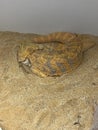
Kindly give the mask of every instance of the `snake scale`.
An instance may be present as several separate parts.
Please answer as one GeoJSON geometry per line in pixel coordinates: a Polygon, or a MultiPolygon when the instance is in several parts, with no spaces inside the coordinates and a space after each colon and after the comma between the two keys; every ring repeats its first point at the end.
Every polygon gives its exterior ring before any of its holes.
{"type": "Polygon", "coordinates": [[[33,73],[41,77],[48,77],[48,76],[52,77],[56,76],[60,76],[66,73],[72,72],[74,70],[82,63],[84,52],[85,51],[91,47],[95,45],[96,44],[92,41],[88,41],[87,37],[84,38],[79,34],[67,32],[56,32],[46,35],[39,35],[34,38],[32,38],[32,42],[30,43],[21,43],[19,48],[18,55],[18,61],[21,66],[27,71],[28,70],[33,73]]]}

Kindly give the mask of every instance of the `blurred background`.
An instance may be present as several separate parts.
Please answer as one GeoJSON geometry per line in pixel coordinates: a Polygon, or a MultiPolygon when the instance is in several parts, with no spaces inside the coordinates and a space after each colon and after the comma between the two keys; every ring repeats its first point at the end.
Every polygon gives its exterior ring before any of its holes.
{"type": "Polygon", "coordinates": [[[15,31],[29,33],[48,33],[58,31],[78,32],[79,33],[88,33],[98,35],[98,0],[0,0],[0,31],[15,31]]]}

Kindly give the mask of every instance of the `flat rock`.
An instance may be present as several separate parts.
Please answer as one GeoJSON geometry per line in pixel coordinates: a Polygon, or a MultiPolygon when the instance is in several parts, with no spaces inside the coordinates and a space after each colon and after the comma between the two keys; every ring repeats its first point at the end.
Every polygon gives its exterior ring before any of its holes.
{"type": "Polygon", "coordinates": [[[88,37],[96,42],[96,46],[92,48],[85,52],[85,54],[83,62],[73,73],[59,77],[53,78],[47,77],[49,78],[41,78],[33,74],[27,74],[23,72],[22,68],[20,68],[17,59],[17,46],[22,42],[30,42],[35,35],[36,34],[26,34],[11,32],[0,32],[0,89],[0,129],[5,130],[88,130],[92,127],[94,116],[95,107],[98,103],[98,43],[98,36],[87,35],[88,37]]]}

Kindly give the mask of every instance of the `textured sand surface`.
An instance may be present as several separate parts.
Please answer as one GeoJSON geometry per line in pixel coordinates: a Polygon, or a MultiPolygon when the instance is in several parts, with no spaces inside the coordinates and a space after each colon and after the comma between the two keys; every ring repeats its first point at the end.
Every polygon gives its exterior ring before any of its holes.
{"type": "MultiPolygon", "coordinates": [[[[85,52],[84,60],[82,64],[71,74],[55,78],[40,78],[33,74],[28,74],[24,73],[22,69],[19,66],[17,60],[17,45],[21,42],[27,42],[31,41],[34,36],[33,34],[24,34],[8,32],[0,32],[0,126],[4,130],[90,130],[93,122],[93,118],[95,106],[98,104],[98,44],[94,47],[85,52]]],[[[93,40],[97,43],[98,42],[98,38],[94,36],[88,35],[88,39],[89,38],[93,40]]]]}

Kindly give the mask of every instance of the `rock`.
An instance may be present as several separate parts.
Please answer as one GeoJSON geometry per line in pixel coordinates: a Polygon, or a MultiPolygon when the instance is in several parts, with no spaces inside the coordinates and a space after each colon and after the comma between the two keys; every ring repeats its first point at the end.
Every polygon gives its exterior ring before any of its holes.
{"type": "MultiPolygon", "coordinates": [[[[32,34],[26,34],[11,32],[0,32],[0,89],[0,128],[3,130],[89,130],[92,126],[93,122],[93,118],[95,107],[98,103],[98,44],[94,47],[85,52],[85,55],[83,63],[71,74],[60,76],[62,77],[50,78],[51,77],[45,78],[40,78],[33,74],[28,74],[23,72],[22,68],[20,68],[17,59],[17,46],[22,42],[27,42],[32,41],[32,38],[36,35],[32,34]]],[[[89,37],[87,38],[93,39],[97,44],[98,38],[91,35],[85,35],[89,37]]]]}

